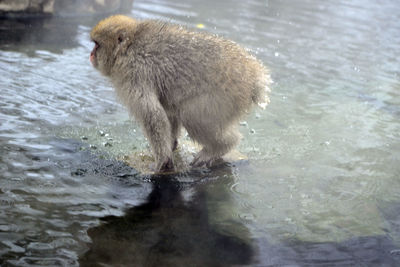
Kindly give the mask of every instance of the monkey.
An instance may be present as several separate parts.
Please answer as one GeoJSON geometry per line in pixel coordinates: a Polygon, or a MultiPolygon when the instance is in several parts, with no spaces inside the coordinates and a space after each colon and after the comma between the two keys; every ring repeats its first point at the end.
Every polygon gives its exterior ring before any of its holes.
{"type": "Polygon", "coordinates": [[[173,152],[177,146],[181,128],[185,128],[190,138],[201,145],[202,149],[196,154],[190,165],[194,167],[209,167],[238,144],[241,136],[238,130],[238,121],[256,104],[263,108],[269,103],[268,93],[271,81],[268,69],[244,48],[232,41],[206,32],[192,31],[183,26],[158,20],[139,20],[123,15],[114,15],[100,21],[91,31],[90,38],[94,43],[94,47],[90,54],[90,61],[95,68],[110,79],[118,98],[140,125],[149,142],[156,163],[155,170],[160,173],[174,171],[173,152]]]}

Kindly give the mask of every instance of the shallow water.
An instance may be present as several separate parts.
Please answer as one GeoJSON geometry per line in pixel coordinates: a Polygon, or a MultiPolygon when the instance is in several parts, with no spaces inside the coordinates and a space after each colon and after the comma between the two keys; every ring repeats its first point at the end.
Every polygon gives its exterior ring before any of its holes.
{"type": "Polygon", "coordinates": [[[103,263],[113,266],[130,264],[167,266],[282,265],[379,265],[394,266],[400,264],[400,63],[400,6],[393,0],[375,3],[358,0],[322,1],[313,0],[277,1],[224,1],[136,1],[130,14],[140,18],[159,18],[193,27],[202,23],[205,30],[230,38],[247,47],[270,68],[273,79],[271,103],[265,111],[255,110],[240,127],[244,137],[238,149],[250,159],[233,165],[161,178],[141,174],[115,159],[148,148],[138,126],[130,121],[124,108],[117,103],[109,83],[89,65],[88,57],[92,46],[89,40],[89,31],[99,18],[79,18],[14,21],[0,20],[0,264],[4,266],[88,266],[103,263]]]}

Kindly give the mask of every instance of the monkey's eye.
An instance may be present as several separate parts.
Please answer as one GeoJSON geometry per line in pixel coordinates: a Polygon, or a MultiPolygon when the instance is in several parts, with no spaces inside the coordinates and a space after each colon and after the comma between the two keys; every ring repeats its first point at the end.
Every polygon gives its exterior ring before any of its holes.
{"type": "Polygon", "coordinates": [[[96,50],[99,46],[100,47],[99,43],[98,42],[93,40],[93,41],[95,45],[96,50]]]}
{"type": "Polygon", "coordinates": [[[123,40],[122,36],[119,36],[118,39],[118,43],[121,43],[123,40]]]}

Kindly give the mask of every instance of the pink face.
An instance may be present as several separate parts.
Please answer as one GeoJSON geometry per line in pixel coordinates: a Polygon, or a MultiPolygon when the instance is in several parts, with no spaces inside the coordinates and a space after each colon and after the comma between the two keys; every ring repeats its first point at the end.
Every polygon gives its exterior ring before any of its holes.
{"type": "Polygon", "coordinates": [[[96,52],[99,46],[99,44],[95,41],[94,40],[95,45],[93,49],[90,54],[90,61],[94,67],[97,67],[96,52]]]}

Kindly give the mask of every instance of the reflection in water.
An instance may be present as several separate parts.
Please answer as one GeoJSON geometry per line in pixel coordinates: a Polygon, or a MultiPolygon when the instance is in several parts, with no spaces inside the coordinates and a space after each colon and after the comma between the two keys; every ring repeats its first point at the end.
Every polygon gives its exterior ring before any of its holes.
{"type": "Polygon", "coordinates": [[[78,24],[71,19],[64,19],[48,17],[42,17],[44,18],[26,19],[10,19],[0,18],[0,48],[7,50],[15,50],[21,47],[24,52],[31,54],[38,50],[48,50],[55,53],[62,53],[63,49],[75,47],[79,44],[76,39],[76,35],[78,30],[78,24]],[[18,47],[14,45],[18,43],[18,47]]]}
{"type": "Polygon", "coordinates": [[[127,210],[123,216],[106,216],[101,219],[101,224],[87,231],[91,241],[88,251],[80,257],[79,262],[81,266],[236,266],[280,266],[284,265],[299,266],[329,265],[348,266],[363,266],[372,263],[382,266],[395,266],[400,259],[400,253],[396,245],[389,239],[383,236],[355,237],[342,242],[305,242],[295,239],[287,239],[277,244],[273,244],[266,237],[254,238],[245,224],[236,221],[230,216],[231,220],[221,220],[223,223],[216,223],[212,218],[222,208],[233,210],[231,196],[226,184],[232,184],[231,166],[219,167],[206,174],[193,171],[183,177],[175,176],[154,176],[150,178],[153,188],[144,203],[127,210]],[[220,177],[215,180],[206,177],[220,177]],[[192,178],[190,182],[184,181],[192,178]]]}
{"type": "MultiPolygon", "coordinates": [[[[213,266],[242,265],[251,263],[253,251],[248,239],[247,229],[242,225],[235,223],[225,225],[226,229],[216,225],[212,225],[209,219],[209,211],[207,187],[216,186],[221,194],[220,200],[222,204],[230,201],[225,184],[209,182],[205,184],[195,183],[185,186],[173,176],[155,176],[151,178],[154,187],[146,202],[139,206],[129,209],[123,217],[112,216],[103,218],[103,223],[99,226],[88,230],[88,234],[92,240],[89,251],[80,259],[81,266],[89,266],[105,264],[112,266],[120,265],[125,266],[213,266]]],[[[229,170],[229,166],[224,169],[229,170]]]]}

